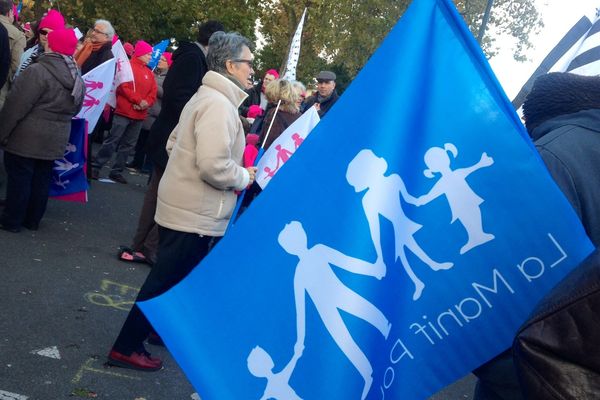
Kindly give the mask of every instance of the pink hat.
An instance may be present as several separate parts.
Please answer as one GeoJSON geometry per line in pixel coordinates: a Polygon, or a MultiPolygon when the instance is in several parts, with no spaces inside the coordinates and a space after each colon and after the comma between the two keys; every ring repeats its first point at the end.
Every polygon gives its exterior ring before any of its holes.
{"type": "Polygon", "coordinates": [[[169,67],[172,65],[172,53],[170,52],[164,52],[163,55],[164,56],[169,67]]]}
{"type": "Polygon", "coordinates": [[[255,118],[258,116],[264,115],[263,114],[263,110],[260,106],[256,105],[251,105],[248,110],[247,114],[247,118],[255,118]]]}
{"type": "Polygon", "coordinates": [[[123,45],[125,52],[129,57],[133,56],[135,50],[133,45],[131,43],[127,42],[126,41],[123,45]]]}
{"type": "Polygon", "coordinates": [[[42,18],[38,27],[38,31],[45,28],[56,30],[64,29],[65,25],[65,20],[61,13],[57,11],[52,9],[52,10],[48,11],[47,15],[42,18]]]}
{"type": "Polygon", "coordinates": [[[57,53],[69,56],[72,56],[75,52],[78,42],[77,38],[73,29],[61,29],[57,30],[54,30],[48,34],[48,45],[51,50],[57,53]]]}
{"type": "Polygon", "coordinates": [[[276,78],[274,79],[279,79],[279,74],[275,69],[271,69],[267,71],[266,71],[265,75],[269,74],[274,76],[276,78]]]}
{"type": "Polygon", "coordinates": [[[149,44],[142,40],[140,40],[136,42],[133,56],[136,57],[140,57],[153,52],[153,47],[149,44]]]}

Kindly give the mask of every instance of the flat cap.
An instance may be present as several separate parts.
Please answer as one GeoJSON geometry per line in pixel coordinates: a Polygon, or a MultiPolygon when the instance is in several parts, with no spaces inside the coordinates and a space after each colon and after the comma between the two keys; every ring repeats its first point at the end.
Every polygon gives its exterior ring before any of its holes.
{"type": "Polygon", "coordinates": [[[331,81],[335,81],[336,79],[336,75],[334,72],[328,71],[320,71],[316,78],[318,80],[331,81]]]}

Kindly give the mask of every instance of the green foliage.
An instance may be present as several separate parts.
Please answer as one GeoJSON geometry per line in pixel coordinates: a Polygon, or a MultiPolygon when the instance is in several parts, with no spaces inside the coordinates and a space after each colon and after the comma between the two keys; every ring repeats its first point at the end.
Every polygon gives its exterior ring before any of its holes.
{"type": "MultiPolygon", "coordinates": [[[[338,86],[342,90],[356,75],[406,9],[411,0],[222,0],[217,2],[210,0],[173,0],[169,1],[153,0],[27,0],[23,15],[30,20],[34,13],[39,18],[48,7],[59,8],[70,24],[84,31],[93,25],[95,19],[106,19],[112,22],[119,36],[124,40],[134,42],[141,38],[153,44],[165,38],[194,39],[198,23],[210,19],[221,20],[228,30],[235,30],[255,41],[255,24],[259,21],[263,47],[256,52],[258,77],[269,68],[283,69],[291,39],[304,9],[308,8],[303,34],[302,45],[297,75],[299,80],[312,84],[313,78],[319,70],[328,69],[335,71],[339,75],[338,86]]],[[[496,0],[482,45],[484,52],[490,57],[498,50],[493,37],[498,34],[511,36],[517,40],[514,55],[517,60],[524,60],[526,52],[530,47],[529,36],[543,26],[534,3],[530,0],[496,0]]],[[[475,36],[477,36],[488,0],[453,0],[475,36]]]]}

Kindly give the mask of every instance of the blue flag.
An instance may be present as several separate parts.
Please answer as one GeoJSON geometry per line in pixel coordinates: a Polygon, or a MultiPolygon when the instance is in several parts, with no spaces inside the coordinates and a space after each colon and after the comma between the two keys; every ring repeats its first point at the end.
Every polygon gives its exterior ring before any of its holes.
{"type": "Polygon", "coordinates": [[[86,125],[86,119],[74,118],[71,122],[71,130],[69,140],[67,144],[63,158],[54,161],[52,179],[52,183],[50,189],[50,196],[73,201],[87,201],[86,193],[88,186],[86,174],[84,169],[86,165],[86,148],[87,144],[86,125]]]}
{"type": "Polygon", "coordinates": [[[147,65],[150,69],[154,70],[157,66],[163,53],[165,52],[170,42],[168,39],[165,39],[160,42],[153,47],[152,57],[148,64],[147,65]]]}
{"type": "Polygon", "coordinates": [[[593,250],[572,208],[552,180],[480,50],[450,0],[415,0],[346,92],[227,235],[183,281],[159,297],[139,304],[203,399],[424,399],[508,348],[517,329],[540,298],[593,250]]]}

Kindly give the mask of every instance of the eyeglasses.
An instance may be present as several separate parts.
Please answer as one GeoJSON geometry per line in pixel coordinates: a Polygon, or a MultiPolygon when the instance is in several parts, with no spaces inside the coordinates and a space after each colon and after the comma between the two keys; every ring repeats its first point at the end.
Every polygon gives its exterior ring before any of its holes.
{"type": "Polygon", "coordinates": [[[50,31],[46,30],[43,29],[39,31],[39,34],[43,36],[46,36],[49,32],[50,31]]]}
{"type": "Polygon", "coordinates": [[[99,30],[94,27],[94,28],[91,29],[92,31],[96,33],[101,34],[108,36],[109,35],[105,32],[99,30]]]}
{"type": "Polygon", "coordinates": [[[246,63],[252,70],[253,68],[253,60],[239,59],[235,59],[230,61],[240,63],[246,63]]]}
{"type": "Polygon", "coordinates": [[[332,82],[330,81],[332,80],[317,79],[317,83],[321,84],[326,83],[332,82]]]}

